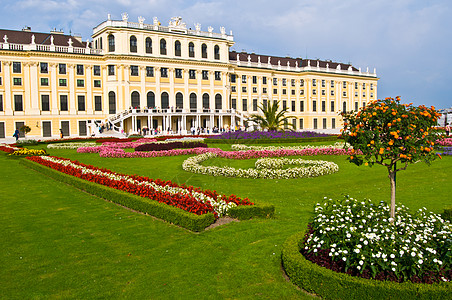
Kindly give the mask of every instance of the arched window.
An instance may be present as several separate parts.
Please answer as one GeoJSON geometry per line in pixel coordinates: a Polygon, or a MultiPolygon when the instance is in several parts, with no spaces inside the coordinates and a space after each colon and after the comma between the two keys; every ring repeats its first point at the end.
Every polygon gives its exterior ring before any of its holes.
{"type": "Polygon", "coordinates": [[[148,36],[145,40],[145,47],[146,49],[145,48],[146,53],[152,53],[152,39],[149,37],[148,36]]]}
{"type": "Polygon", "coordinates": [[[150,90],[147,94],[147,106],[150,110],[151,109],[155,108],[155,94],[151,91],[150,90]]]}
{"type": "Polygon", "coordinates": [[[346,102],[343,102],[343,107],[342,112],[346,112],[346,108],[347,108],[346,102]]]}
{"type": "Polygon", "coordinates": [[[180,92],[179,91],[176,95],[176,109],[183,109],[184,105],[183,104],[183,94],[180,92]]]}
{"type": "Polygon", "coordinates": [[[160,41],[160,53],[161,55],[165,55],[167,54],[166,45],[166,40],[162,38],[160,41]]]}
{"type": "Polygon", "coordinates": [[[132,108],[139,108],[140,106],[140,96],[138,92],[137,91],[133,91],[135,92],[132,92],[131,97],[131,104],[132,108]]]}
{"type": "Polygon", "coordinates": [[[109,52],[114,52],[115,50],[115,39],[113,35],[111,33],[108,37],[108,40],[109,52]]]}
{"type": "Polygon", "coordinates": [[[202,105],[203,109],[210,109],[210,107],[209,94],[205,93],[204,92],[202,99],[202,105]]]}
{"type": "Polygon", "coordinates": [[[190,110],[192,110],[196,111],[197,109],[197,97],[195,93],[191,93],[190,96],[190,110]]]}
{"type": "Polygon", "coordinates": [[[215,109],[222,109],[222,98],[221,94],[216,94],[215,97],[215,109]]]}
{"type": "Polygon", "coordinates": [[[214,50],[214,58],[217,60],[221,59],[220,58],[220,47],[217,45],[215,45],[214,50]]]}
{"type": "Polygon", "coordinates": [[[202,44],[201,49],[202,54],[202,58],[207,58],[207,46],[206,44],[202,44]]]}
{"type": "Polygon", "coordinates": [[[131,36],[130,39],[130,52],[136,53],[137,51],[137,38],[135,36],[131,36]]]}
{"type": "Polygon", "coordinates": [[[177,40],[175,43],[175,56],[181,56],[181,43],[177,40]]]}
{"type": "Polygon", "coordinates": [[[167,92],[163,92],[161,95],[161,108],[164,109],[168,109],[169,107],[169,96],[167,92]]]}
{"type": "Polygon", "coordinates": [[[189,57],[195,57],[195,50],[194,43],[190,42],[189,45],[188,49],[189,51],[189,57]]]}
{"type": "Polygon", "coordinates": [[[116,99],[115,92],[111,91],[110,91],[108,95],[109,101],[109,114],[116,114],[116,99]]]}

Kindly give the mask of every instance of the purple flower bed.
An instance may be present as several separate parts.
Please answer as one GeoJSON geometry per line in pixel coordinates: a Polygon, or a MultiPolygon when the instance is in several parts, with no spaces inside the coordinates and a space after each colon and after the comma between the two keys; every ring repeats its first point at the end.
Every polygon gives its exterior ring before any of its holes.
{"type": "Polygon", "coordinates": [[[210,138],[215,139],[274,139],[279,139],[300,138],[304,138],[325,137],[332,135],[308,131],[299,132],[295,131],[256,131],[252,132],[240,131],[233,131],[235,132],[229,131],[231,132],[226,132],[219,135],[213,136],[210,138]]]}
{"type": "Polygon", "coordinates": [[[452,155],[452,147],[444,147],[441,149],[443,152],[439,154],[443,155],[452,155]]]}
{"type": "Polygon", "coordinates": [[[168,143],[152,143],[139,145],[135,147],[135,151],[163,151],[177,149],[203,148],[207,148],[207,144],[200,142],[170,142],[168,143]]]}

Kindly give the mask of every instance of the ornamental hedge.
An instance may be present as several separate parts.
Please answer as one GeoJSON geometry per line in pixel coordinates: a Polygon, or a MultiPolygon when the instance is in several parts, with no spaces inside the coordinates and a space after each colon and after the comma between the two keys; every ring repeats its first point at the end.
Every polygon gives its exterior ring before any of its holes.
{"type": "Polygon", "coordinates": [[[300,252],[305,232],[300,232],[288,238],[283,245],[282,250],[282,263],[285,271],[293,283],[306,290],[315,293],[325,299],[407,299],[450,299],[452,283],[419,284],[409,282],[399,283],[360,278],[341,273],[338,273],[315,264],[307,260],[300,252]]]}
{"type": "Polygon", "coordinates": [[[315,142],[320,142],[337,141],[339,138],[336,136],[329,136],[325,137],[293,138],[268,139],[221,139],[205,138],[205,143],[220,144],[258,144],[291,143],[315,142]]]}
{"type": "Polygon", "coordinates": [[[193,142],[181,142],[175,141],[177,142],[159,143],[150,143],[139,145],[135,147],[135,151],[161,151],[177,149],[203,148],[207,148],[207,144],[200,142],[197,141],[193,142]]]}

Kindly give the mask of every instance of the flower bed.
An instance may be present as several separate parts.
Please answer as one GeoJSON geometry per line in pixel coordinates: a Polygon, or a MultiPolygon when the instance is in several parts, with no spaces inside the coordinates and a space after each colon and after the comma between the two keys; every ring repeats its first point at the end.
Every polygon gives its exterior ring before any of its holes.
{"type": "Polygon", "coordinates": [[[440,154],[443,155],[450,155],[448,156],[452,155],[452,147],[445,147],[438,149],[442,151],[440,154]]]}
{"type": "Polygon", "coordinates": [[[13,147],[7,144],[0,144],[0,151],[7,152],[7,153],[11,153],[17,150],[19,150],[22,148],[14,147],[13,147]]]}
{"type": "Polygon", "coordinates": [[[389,206],[384,203],[373,205],[370,200],[360,201],[346,197],[340,201],[329,200],[322,205],[317,203],[315,210],[316,215],[310,224],[302,246],[301,253],[309,260],[334,271],[345,273],[359,277],[400,282],[409,281],[419,283],[430,283],[448,281],[452,281],[452,259],[450,254],[452,250],[452,227],[450,222],[443,220],[440,215],[425,212],[425,208],[413,213],[407,208],[403,206],[396,207],[396,220],[389,220],[389,206]]]}
{"type": "Polygon", "coordinates": [[[28,159],[66,174],[116,189],[124,191],[174,206],[195,214],[200,215],[211,212],[217,217],[221,216],[226,214],[229,208],[239,205],[253,205],[247,198],[242,199],[233,195],[228,196],[218,194],[214,191],[207,190],[203,191],[197,188],[182,186],[176,184],[169,181],[155,180],[139,176],[133,176],[116,173],[106,169],[101,169],[74,161],[55,157],[29,157],[28,159]]]}
{"type": "Polygon", "coordinates": [[[170,142],[164,141],[166,142],[148,143],[139,145],[135,147],[135,151],[161,151],[177,149],[202,148],[207,148],[207,144],[198,141],[190,142],[182,142],[178,141],[170,142]]]}
{"type": "Polygon", "coordinates": [[[435,144],[442,146],[452,146],[452,138],[442,138],[444,139],[440,139],[436,140],[435,144]]]}
{"type": "Polygon", "coordinates": [[[245,139],[249,140],[264,139],[285,139],[302,138],[325,137],[332,135],[325,134],[309,131],[301,131],[303,132],[295,131],[255,131],[251,132],[243,131],[228,131],[230,132],[225,132],[219,135],[213,136],[212,135],[211,139],[245,139]]]}
{"type": "Polygon", "coordinates": [[[74,143],[67,142],[69,143],[62,143],[48,144],[47,147],[49,149],[77,149],[80,147],[93,147],[97,145],[95,142],[74,143]]]}
{"type": "Polygon", "coordinates": [[[325,149],[340,148],[344,148],[344,143],[337,142],[333,145],[328,145],[314,146],[308,145],[286,146],[257,146],[253,145],[235,144],[231,145],[231,149],[236,151],[253,150],[268,150],[272,151],[279,150],[301,150],[310,148],[313,149],[325,149]]]}
{"type": "Polygon", "coordinates": [[[238,169],[230,167],[204,166],[199,163],[219,156],[218,154],[211,152],[188,158],[183,162],[182,167],[186,171],[214,176],[236,177],[245,178],[285,179],[315,177],[333,173],[339,170],[337,164],[325,161],[318,161],[298,159],[275,159],[265,158],[257,160],[255,164],[256,168],[242,169],[238,169]],[[284,165],[303,165],[304,167],[281,169],[284,165]]]}
{"type": "Polygon", "coordinates": [[[17,156],[35,156],[48,155],[46,151],[43,149],[39,149],[39,150],[23,148],[23,149],[16,150],[8,154],[8,155],[17,156]]]}

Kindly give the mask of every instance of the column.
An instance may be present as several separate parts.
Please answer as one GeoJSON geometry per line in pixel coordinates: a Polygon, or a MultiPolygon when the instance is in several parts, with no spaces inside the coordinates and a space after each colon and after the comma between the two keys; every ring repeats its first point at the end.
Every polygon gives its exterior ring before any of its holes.
{"type": "MultiPolygon", "coordinates": [[[[28,111],[32,114],[39,114],[40,112],[39,98],[38,77],[38,62],[30,62],[28,66],[24,66],[24,79],[25,93],[24,102],[28,102],[27,99],[29,95],[30,107],[32,109],[28,111]]],[[[25,105],[25,109],[27,112],[27,105],[25,105]]]]}
{"type": "Polygon", "coordinates": [[[76,109],[77,109],[75,97],[75,78],[74,69],[75,65],[73,64],[68,64],[67,67],[68,67],[69,75],[69,79],[68,83],[69,87],[69,95],[68,99],[69,103],[69,114],[73,115],[76,114],[76,109]]]}
{"type": "Polygon", "coordinates": [[[155,78],[155,87],[156,85],[155,92],[155,106],[161,108],[161,98],[160,79],[160,67],[155,67],[154,70],[155,70],[154,74],[155,78]]]}
{"type": "Polygon", "coordinates": [[[146,86],[145,88],[146,80],[145,76],[146,74],[146,67],[144,66],[139,66],[140,76],[140,91],[141,89],[140,96],[140,108],[143,108],[147,106],[146,93],[146,86]]]}
{"type": "Polygon", "coordinates": [[[86,103],[87,105],[86,110],[87,114],[92,114],[94,113],[93,104],[94,99],[93,101],[92,87],[93,83],[92,78],[92,66],[90,65],[86,65],[86,90],[86,103]]]}
{"type": "MultiPolygon", "coordinates": [[[[174,77],[175,68],[168,68],[169,74],[168,73],[170,83],[169,92],[169,108],[173,107],[174,108],[176,106],[175,103],[174,82],[174,77]]],[[[170,126],[171,128],[171,125],[170,126]]]]}
{"type": "Polygon", "coordinates": [[[58,84],[57,77],[57,66],[59,66],[55,63],[50,63],[50,83],[49,83],[51,87],[51,111],[52,115],[54,114],[58,114],[58,101],[57,88],[58,84]]]}
{"type": "Polygon", "coordinates": [[[130,67],[127,65],[123,65],[123,70],[124,81],[123,79],[124,85],[124,96],[123,94],[124,104],[127,109],[128,108],[131,106],[130,84],[130,67]]]}
{"type": "Polygon", "coordinates": [[[13,114],[12,107],[12,100],[13,102],[11,91],[11,81],[10,70],[11,62],[7,61],[3,61],[3,67],[5,94],[4,104],[5,106],[4,108],[6,115],[11,115],[13,114]]]}

